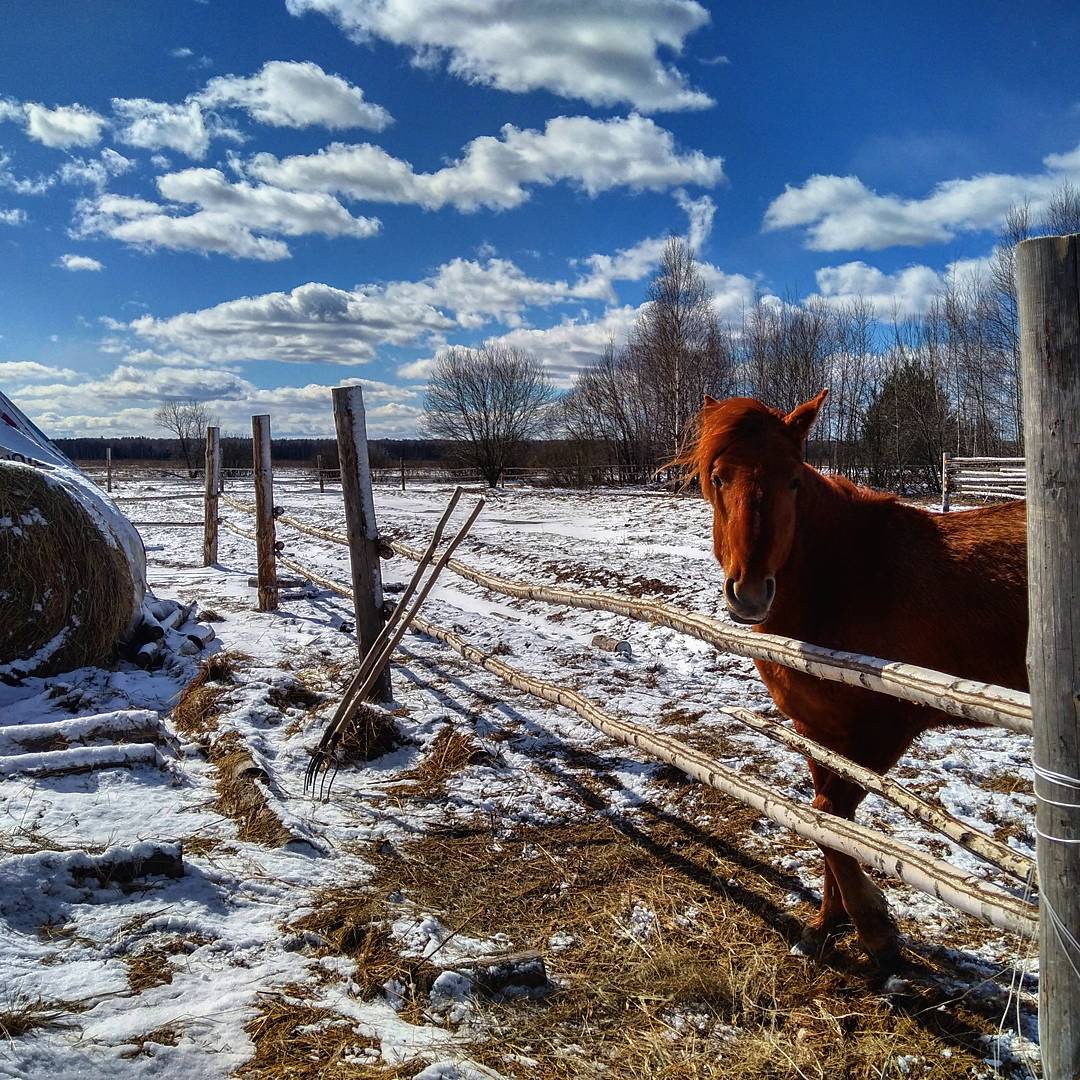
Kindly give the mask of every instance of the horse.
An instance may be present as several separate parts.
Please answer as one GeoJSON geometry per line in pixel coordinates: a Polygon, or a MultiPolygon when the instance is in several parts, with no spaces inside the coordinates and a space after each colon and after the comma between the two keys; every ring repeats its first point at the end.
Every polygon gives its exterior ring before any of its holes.
{"type": "MultiPolygon", "coordinates": [[[[705,399],[692,444],[677,460],[713,508],[713,551],[724,572],[723,597],[731,619],[760,631],[935,669],[966,678],[1027,690],[1025,650],[1027,631],[1025,504],[1021,501],[938,515],[836,476],[827,476],[805,463],[806,440],[828,393],[827,389],[785,414],[752,398],[705,399]]],[[[883,775],[922,732],[937,726],[971,726],[941,711],[844,684],[824,681],[770,662],[756,661],[757,669],[778,709],[793,721],[797,732],[883,775]]],[[[883,894],[850,856],[823,847],[825,870],[820,907],[793,953],[819,956],[834,935],[850,921],[863,948],[884,972],[902,965],[896,930],[883,894]]],[[[850,819],[866,793],[863,788],[808,760],[815,791],[814,808],[850,819]]]]}

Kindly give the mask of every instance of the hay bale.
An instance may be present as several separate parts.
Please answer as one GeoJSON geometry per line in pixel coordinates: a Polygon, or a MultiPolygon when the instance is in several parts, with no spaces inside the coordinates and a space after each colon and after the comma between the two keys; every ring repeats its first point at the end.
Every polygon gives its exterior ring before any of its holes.
{"type": "Polygon", "coordinates": [[[0,676],[46,675],[109,660],[119,642],[140,615],[144,589],[144,567],[109,518],[119,516],[93,493],[91,487],[65,472],[4,460],[0,462],[0,676]]]}

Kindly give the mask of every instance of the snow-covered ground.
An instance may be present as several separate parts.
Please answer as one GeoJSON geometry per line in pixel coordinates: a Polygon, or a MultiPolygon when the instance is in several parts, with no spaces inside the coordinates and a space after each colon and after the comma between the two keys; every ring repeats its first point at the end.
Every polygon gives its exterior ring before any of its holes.
{"type": "MultiPolygon", "coordinates": [[[[366,1076],[396,1065],[424,1078],[499,1075],[501,1070],[474,1062],[469,1045],[482,1036],[483,1015],[449,972],[435,983],[422,1016],[404,1009],[393,985],[374,995],[359,992],[356,960],[317,949],[294,925],[312,912],[319,891],[372,878],[371,845],[404,846],[435,831],[485,818],[493,832],[602,818],[634,820],[645,808],[670,805],[673,785],[663,769],[606,739],[577,716],[517,692],[430,639],[408,634],[392,669],[400,747],[370,763],[341,770],[328,802],[303,795],[303,769],[356,656],[349,601],[317,589],[285,599],[276,613],[256,612],[252,544],[223,529],[217,567],[201,568],[201,531],[157,526],[144,529],[151,589],[159,596],[194,601],[218,633],[212,648],[244,654],[220,701],[213,738],[235,737],[265,773],[267,804],[296,841],[279,848],[245,838],[217,802],[217,770],[198,740],[177,732],[169,711],[197,669],[198,657],[174,656],[161,671],[85,669],[0,690],[0,1020],[12,1034],[0,1043],[0,1077],[226,1076],[252,1058],[252,1035],[268,1003],[297,1000],[348,1023],[357,1040],[349,1063],[366,1076]],[[436,798],[403,798],[402,775],[419,765],[450,724],[483,750],[456,772],[436,798]],[[183,876],[115,873],[107,866],[178,841],[184,846],[183,876]],[[576,754],[603,761],[605,807],[585,801],[562,767],[576,754]],[[63,737],[64,720],[112,714],[63,737]],[[60,748],[84,771],[47,767],[60,748]],[[19,727],[47,724],[21,743],[19,727]],[[130,761],[114,763],[122,743],[130,761]]],[[[804,802],[812,795],[804,762],[715,711],[717,706],[771,707],[752,664],[676,633],[619,617],[494,596],[446,571],[426,604],[425,615],[532,674],[571,684],[613,711],[692,741],[804,802]],[[630,643],[631,657],[592,647],[600,632],[630,643]]],[[[641,595],[721,616],[721,574],[711,555],[708,508],[696,499],[651,492],[516,489],[483,493],[489,503],[459,554],[467,563],[510,577],[641,595]]],[[[975,1032],[980,1075],[1026,1074],[1034,1037],[1035,947],[983,926],[902,885],[883,882],[911,952],[933,968],[938,990],[1010,1015],[975,1032]]],[[[924,737],[896,769],[897,777],[954,814],[1033,854],[1028,740],[1006,731],[941,731],[924,737]]],[[[471,936],[416,904],[403,888],[387,915],[391,936],[403,955],[426,956],[449,971],[464,958],[521,947],[513,928],[471,936]]],[[[804,919],[822,879],[818,850],[759,820],[743,829],[739,846],[783,872],[780,905],[804,919]]],[[[444,485],[376,489],[377,510],[383,534],[424,546],[450,494],[444,485]]],[[[1007,888],[1010,882],[873,796],[857,817],[1007,888]]],[[[156,501],[185,489],[182,481],[156,480],[122,487],[123,509],[136,521],[195,520],[202,501],[156,501]]],[[[342,529],[341,495],[286,478],[275,498],[290,514],[326,528],[342,529]]],[[[281,526],[286,556],[334,580],[349,582],[347,550],[281,526]]],[[[952,1073],[947,1039],[937,1061],[883,1060],[880,1075],[971,1076],[971,1058],[952,1073]]],[[[398,558],[382,564],[387,585],[408,581],[414,565],[398,558]]],[[[557,986],[562,936],[555,934],[546,962],[557,986]]],[[[638,902],[627,924],[649,924],[654,915],[638,902]]],[[[251,520],[223,505],[223,517],[249,530],[251,520]]],[[[250,493],[235,483],[228,493],[245,500],[250,493]]]]}

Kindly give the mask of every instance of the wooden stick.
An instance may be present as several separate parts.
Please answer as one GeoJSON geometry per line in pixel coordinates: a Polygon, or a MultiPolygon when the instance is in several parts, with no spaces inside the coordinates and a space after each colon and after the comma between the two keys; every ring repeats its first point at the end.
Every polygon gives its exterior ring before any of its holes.
{"type": "Polygon", "coordinates": [[[488,652],[467,643],[461,636],[417,616],[413,620],[415,629],[447,644],[466,659],[474,662],[520,690],[572,710],[603,733],[675,767],[694,778],[733,797],[808,840],[852,856],[865,865],[881,870],[957,909],[1007,931],[1022,935],[1034,935],[1037,925],[1037,910],[1035,906],[910,846],[848,820],[803,806],[777,794],[772,786],[727,768],[715,759],[664,734],[653,732],[609,713],[578,691],[525,674],[488,652]]]}
{"type": "MultiPolygon", "coordinates": [[[[371,649],[383,626],[383,597],[379,553],[379,536],[373,500],[362,387],[354,385],[334,388],[332,393],[351,568],[357,644],[361,659],[371,649]]],[[[386,701],[392,698],[389,669],[380,672],[376,693],[378,700],[386,701]]]]}
{"type": "Polygon", "coordinates": [[[736,707],[726,707],[719,710],[769,738],[785,745],[836,773],[887,799],[924,824],[942,833],[967,850],[1023,882],[1033,881],[1035,870],[1033,861],[987,834],[967,824],[945,811],[931,805],[916,794],[889,777],[880,775],[840,754],[825,747],[765,715],[736,707]]]}
{"type": "Polygon", "coordinates": [[[219,508],[218,504],[221,482],[220,432],[218,426],[208,426],[206,435],[205,468],[203,565],[208,566],[214,565],[218,558],[218,526],[219,508]]]}
{"type": "Polygon", "coordinates": [[[113,489],[112,478],[112,451],[111,447],[106,447],[106,473],[107,485],[106,489],[108,493],[111,493],[113,489]]]}
{"type": "Polygon", "coordinates": [[[1080,935],[1080,709],[1080,547],[1076,541],[1080,534],[1080,234],[1063,237],[1042,237],[1021,242],[1015,251],[1024,398],[1024,433],[1029,470],[1027,528],[1029,631],[1027,654],[1033,707],[1037,858],[1042,885],[1039,996],[1040,1044],[1046,1080],[1062,1080],[1080,1075],[1080,978],[1076,937],[1080,935]]]}
{"type": "Polygon", "coordinates": [[[952,454],[946,450],[942,455],[942,512],[945,513],[949,511],[950,507],[949,503],[950,483],[950,466],[952,454]]]}
{"type": "Polygon", "coordinates": [[[253,461],[256,515],[257,557],[258,573],[260,584],[258,590],[258,611],[276,610],[278,606],[278,595],[276,583],[275,548],[275,525],[273,507],[273,480],[271,454],[270,415],[252,416],[253,447],[253,461]]]}

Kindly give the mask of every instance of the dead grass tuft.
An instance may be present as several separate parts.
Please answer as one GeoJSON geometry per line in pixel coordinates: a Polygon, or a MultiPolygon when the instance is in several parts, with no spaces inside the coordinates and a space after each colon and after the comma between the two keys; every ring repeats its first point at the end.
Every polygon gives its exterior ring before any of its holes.
{"type": "Polygon", "coordinates": [[[323,695],[315,692],[299,679],[292,679],[285,685],[272,687],[266,696],[269,704],[280,711],[288,709],[299,709],[303,711],[308,711],[321,705],[324,700],[323,695]]]}
{"type": "Polygon", "coordinates": [[[217,810],[237,822],[239,839],[271,847],[281,847],[295,839],[271,808],[260,782],[266,779],[265,774],[253,761],[238,732],[228,732],[213,742],[209,749],[209,758],[216,770],[215,786],[218,793],[217,810]]]}
{"type": "Polygon", "coordinates": [[[0,1038],[7,1039],[18,1038],[36,1030],[63,1027],[69,1024],[64,1019],[66,1014],[81,1011],[81,1007],[74,1003],[61,1001],[46,1001],[40,998],[33,999],[16,996],[4,1004],[0,1004],[0,1038]]]}
{"type": "Polygon", "coordinates": [[[357,1033],[355,1021],[313,1003],[310,988],[290,985],[274,996],[264,995],[259,1015],[245,1028],[254,1045],[254,1056],[233,1075],[254,1080],[307,1080],[316,1076],[321,1080],[394,1080],[415,1076],[425,1063],[415,1060],[393,1065],[380,1064],[379,1040],[357,1033]]]}
{"type": "Polygon", "coordinates": [[[177,1029],[165,1026],[132,1039],[133,1048],[119,1054],[120,1058],[130,1060],[141,1056],[154,1057],[153,1046],[175,1046],[179,1044],[180,1033],[177,1029]]]}
{"type": "Polygon", "coordinates": [[[343,731],[341,740],[334,752],[334,762],[339,766],[374,760],[398,748],[404,741],[393,716],[389,712],[362,703],[354,718],[343,731]]]}
{"type": "Polygon", "coordinates": [[[400,774],[401,783],[395,785],[391,790],[403,794],[421,794],[432,797],[444,794],[448,780],[469,766],[490,761],[491,755],[479,745],[472,736],[449,723],[436,736],[423,760],[416,766],[400,774]]]}
{"type": "Polygon", "coordinates": [[[192,934],[165,936],[146,943],[135,953],[124,957],[124,962],[128,970],[128,984],[136,994],[150,988],[171,983],[175,970],[170,960],[172,956],[191,953],[203,945],[210,943],[212,939],[203,935],[192,934]]]}
{"type": "Polygon", "coordinates": [[[193,738],[201,738],[216,730],[221,701],[234,681],[235,673],[243,663],[251,659],[242,653],[227,650],[210,655],[202,661],[195,676],[180,694],[173,709],[172,716],[174,726],[180,733],[193,738]]]}

